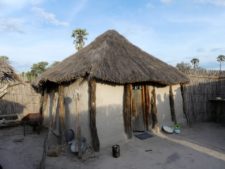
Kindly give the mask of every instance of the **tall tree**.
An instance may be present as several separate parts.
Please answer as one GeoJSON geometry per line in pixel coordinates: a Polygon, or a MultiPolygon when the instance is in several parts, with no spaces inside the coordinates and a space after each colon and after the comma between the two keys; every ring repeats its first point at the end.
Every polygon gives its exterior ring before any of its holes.
{"type": "Polygon", "coordinates": [[[193,68],[196,69],[197,68],[199,63],[199,59],[197,58],[193,58],[191,61],[192,65],[193,63],[193,68]]]}
{"type": "Polygon", "coordinates": [[[48,62],[45,62],[43,61],[32,65],[31,69],[31,73],[35,76],[37,77],[38,76],[46,70],[48,65],[48,62]]]}
{"type": "Polygon", "coordinates": [[[35,80],[36,76],[37,77],[47,69],[48,63],[48,62],[41,61],[43,62],[39,62],[32,65],[31,70],[26,73],[26,75],[29,81],[31,81],[35,80]]]}
{"type": "Polygon", "coordinates": [[[220,71],[221,73],[222,66],[222,62],[224,62],[225,60],[225,56],[223,55],[219,55],[217,58],[217,60],[220,64],[220,71]]]}
{"type": "Polygon", "coordinates": [[[186,63],[182,62],[181,63],[177,63],[176,68],[181,71],[184,72],[191,70],[191,66],[190,63],[186,63]]]}
{"type": "Polygon", "coordinates": [[[0,61],[3,61],[8,63],[9,62],[9,58],[6,56],[0,56],[0,61]]]}
{"type": "Polygon", "coordinates": [[[87,37],[86,37],[88,34],[89,33],[85,30],[87,29],[83,29],[79,28],[74,30],[73,29],[72,35],[71,35],[74,39],[73,43],[75,44],[75,48],[78,50],[82,49],[85,44],[85,42],[83,41],[87,40],[87,37]]]}

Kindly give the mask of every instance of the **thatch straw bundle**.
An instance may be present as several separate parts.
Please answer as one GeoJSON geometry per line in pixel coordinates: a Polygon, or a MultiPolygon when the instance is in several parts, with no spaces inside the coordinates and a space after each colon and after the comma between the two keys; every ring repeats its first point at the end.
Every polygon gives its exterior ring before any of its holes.
{"type": "Polygon", "coordinates": [[[0,83],[5,82],[12,80],[19,80],[19,78],[15,73],[12,67],[5,61],[0,60],[0,83]]]}
{"type": "Polygon", "coordinates": [[[140,49],[132,44],[120,34],[113,30],[109,30],[95,39],[95,40],[86,47],[80,50],[80,51],[69,57],[57,65],[48,70],[39,77],[33,86],[40,87],[46,83],[51,82],[59,84],[65,82],[69,82],[81,77],[98,80],[110,83],[119,84],[123,84],[144,82],[157,83],[163,85],[185,83],[189,81],[187,77],[175,68],[165,63],[140,49]]]}

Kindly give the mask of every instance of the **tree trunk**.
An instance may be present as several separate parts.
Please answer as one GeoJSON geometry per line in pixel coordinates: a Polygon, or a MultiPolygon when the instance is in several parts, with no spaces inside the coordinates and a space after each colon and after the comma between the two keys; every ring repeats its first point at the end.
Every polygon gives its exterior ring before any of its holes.
{"type": "Polygon", "coordinates": [[[130,84],[126,84],[124,87],[124,106],[123,115],[124,121],[125,133],[126,133],[128,138],[132,138],[132,85],[130,84]]]}
{"type": "Polygon", "coordinates": [[[174,100],[172,88],[172,85],[170,85],[169,88],[169,100],[170,104],[171,118],[174,123],[177,124],[177,122],[175,110],[174,100]]]}
{"type": "Polygon", "coordinates": [[[97,131],[96,122],[96,81],[94,80],[90,80],[89,83],[89,103],[90,119],[90,128],[92,140],[92,144],[94,151],[98,152],[100,149],[100,144],[97,131]]]}
{"type": "Polygon", "coordinates": [[[58,97],[59,110],[60,126],[60,133],[61,143],[62,145],[64,141],[64,137],[65,121],[65,114],[64,99],[64,86],[60,85],[58,89],[59,96],[58,97]]]}
{"type": "Polygon", "coordinates": [[[151,107],[152,121],[152,128],[154,129],[158,124],[157,112],[156,99],[155,87],[154,87],[151,93],[152,93],[151,102],[151,107]]]}
{"type": "Polygon", "coordinates": [[[183,105],[183,111],[188,125],[190,126],[191,125],[189,117],[186,111],[186,98],[184,94],[185,94],[185,84],[180,84],[181,89],[181,93],[183,105]]]}

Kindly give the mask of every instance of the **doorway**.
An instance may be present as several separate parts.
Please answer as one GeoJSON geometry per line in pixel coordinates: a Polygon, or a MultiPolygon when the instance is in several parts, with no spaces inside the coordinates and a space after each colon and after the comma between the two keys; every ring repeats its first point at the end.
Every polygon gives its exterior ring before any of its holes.
{"type": "Polygon", "coordinates": [[[133,85],[132,88],[132,124],[133,132],[140,132],[145,131],[149,129],[150,121],[150,102],[149,87],[145,85],[133,85]]]}

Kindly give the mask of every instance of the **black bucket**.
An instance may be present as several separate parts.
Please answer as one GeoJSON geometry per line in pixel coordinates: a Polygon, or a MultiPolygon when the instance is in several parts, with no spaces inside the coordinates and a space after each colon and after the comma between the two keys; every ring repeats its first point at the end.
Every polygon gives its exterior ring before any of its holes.
{"type": "Polygon", "coordinates": [[[118,158],[120,155],[120,146],[118,145],[113,145],[112,148],[112,155],[114,158],[118,158]]]}

